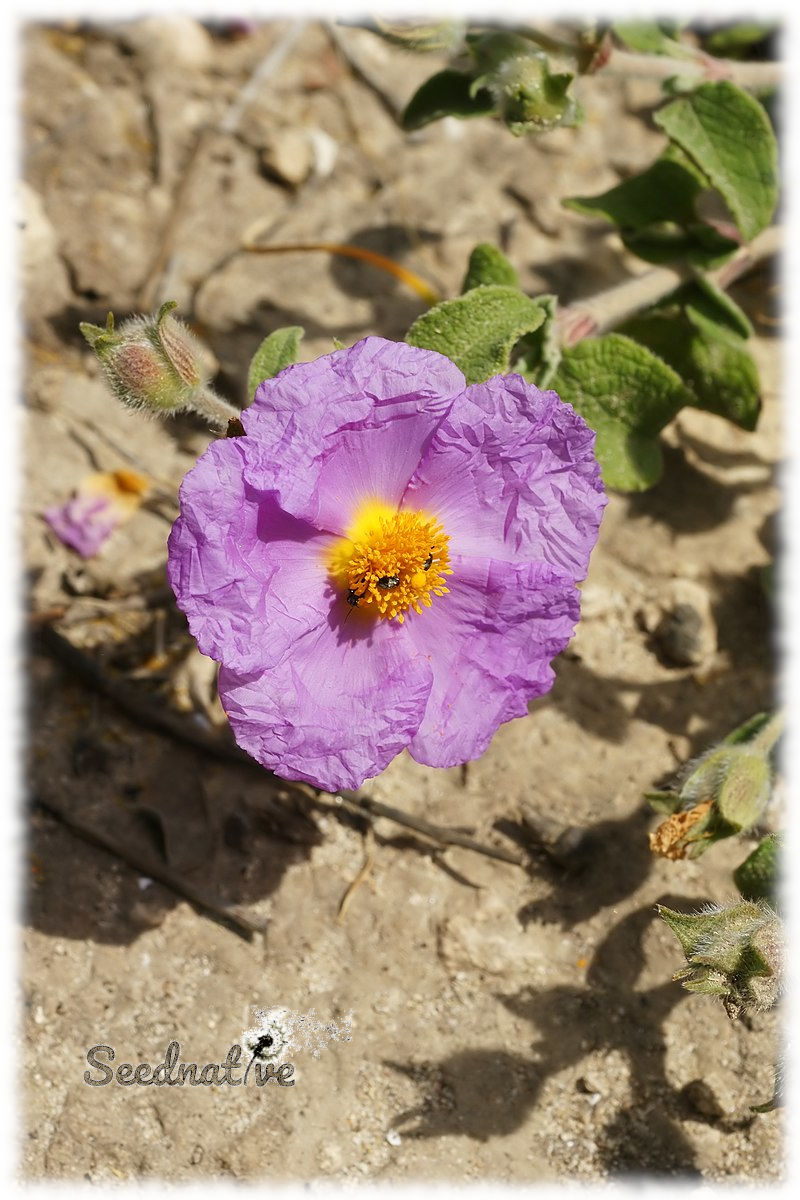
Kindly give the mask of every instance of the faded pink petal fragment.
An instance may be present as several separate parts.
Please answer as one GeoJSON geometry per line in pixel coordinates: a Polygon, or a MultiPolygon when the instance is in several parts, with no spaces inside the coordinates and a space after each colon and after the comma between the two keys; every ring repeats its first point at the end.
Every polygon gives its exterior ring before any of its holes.
{"type": "Polygon", "coordinates": [[[112,472],[98,472],[85,477],[73,495],[64,504],[50,507],[42,515],[62,542],[86,558],[96,555],[114,531],[132,516],[149,489],[149,481],[143,476],[128,469],[112,472]]]}

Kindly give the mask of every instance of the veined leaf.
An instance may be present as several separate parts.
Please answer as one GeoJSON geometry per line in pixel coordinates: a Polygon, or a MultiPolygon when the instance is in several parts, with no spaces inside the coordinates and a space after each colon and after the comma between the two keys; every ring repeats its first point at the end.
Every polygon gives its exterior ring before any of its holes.
{"type": "Polygon", "coordinates": [[[601,338],[587,340],[564,352],[553,385],[563,399],[571,403],[597,433],[596,451],[606,485],[622,491],[644,490],[658,481],[662,468],[662,456],[657,435],[684,405],[692,403],[693,395],[673,369],[642,345],[621,334],[611,334],[601,338]]]}
{"type": "Polygon", "coordinates": [[[534,331],[544,322],[546,313],[543,308],[516,288],[502,285],[481,285],[473,288],[460,297],[440,303],[418,318],[405,336],[409,344],[446,354],[462,371],[468,383],[482,382],[494,375],[509,372],[511,351],[521,337],[534,331]]]}
{"type": "Polygon", "coordinates": [[[703,84],[689,95],[675,101],[654,114],[654,120],[694,161],[722,196],[732,213],[743,237],[749,241],[770,223],[777,203],[777,143],[768,118],[762,105],[740,88],[726,81],[703,84]]]}
{"type": "Polygon", "coordinates": [[[257,386],[265,380],[273,377],[286,367],[296,362],[300,343],[305,332],[302,327],[284,327],[273,332],[264,339],[253,356],[248,370],[248,402],[252,402],[257,386]]]}

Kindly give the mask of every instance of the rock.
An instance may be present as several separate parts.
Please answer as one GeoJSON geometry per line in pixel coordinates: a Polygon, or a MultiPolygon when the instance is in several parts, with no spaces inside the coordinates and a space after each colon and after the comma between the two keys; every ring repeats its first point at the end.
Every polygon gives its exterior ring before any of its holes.
{"type": "Polygon", "coordinates": [[[531,934],[523,932],[512,915],[503,917],[496,917],[490,921],[490,928],[481,927],[466,915],[457,915],[444,922],[441,931],[441,954],[450,971],[475,970],[500,977],[512,970],[533,971],[541,961],[542,953],[531,934]]]}
{"type": "Polygon", "coordinates": [[[20,264],[21,293],[24,298],[24,315],[26,322],[33,323],[62,309],[71,295],[66,268],[59,254],[59,241],[55,228],[47,216],[41,195],[23,181],[18,184],[20,200],[18,224],[21,231],[20,264]]]}
{"type": "Polygon", "coordinates": [[[293,188],[298,188],[308,179],[314,166],[315,157],[313,148],[310,140],[304,131],[289,128],[275,131],[261,152],[261,162],[268,175],[293,188]]]}
{"type": "Polygon", "coordinates": [[[168,16],[150,17],[139,20],[123,27],[122,40],[140,56],[145,66],[151,70],[167,70],[181,68],[201,71],[209,67],[214,55],[214,43],[208,32],[193,18],[179,13],[168,16]]]}

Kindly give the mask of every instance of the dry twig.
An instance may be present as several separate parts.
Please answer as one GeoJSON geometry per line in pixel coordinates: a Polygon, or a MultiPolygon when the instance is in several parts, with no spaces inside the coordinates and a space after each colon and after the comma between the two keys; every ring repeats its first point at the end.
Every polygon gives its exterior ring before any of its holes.
{"type": "Polygon", "coordinates": [[[51,799],[37,795],[36,803],[83,840],[101,848],[141,875],[155,880],[222,923],[231,926],[240,934],[248,939],[257,934],[266,935],[266,923],[254,921],[236,905],[226,905],[173,872],[167,866],[134,851],[130,847],[119,842],[107,833],[86,822],[51,799]]]}

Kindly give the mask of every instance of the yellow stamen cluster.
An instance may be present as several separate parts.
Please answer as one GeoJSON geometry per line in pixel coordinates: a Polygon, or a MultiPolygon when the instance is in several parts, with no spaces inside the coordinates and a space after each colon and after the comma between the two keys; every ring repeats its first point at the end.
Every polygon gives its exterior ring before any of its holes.
{"type": "Polygon", "coordinates": [[[431,596],[442,596],[448,592],[443,576],[452,574],[447,550],[449,539],[438,522],[422,513],[410,511],[393,511],[381,503],[365,506],[349,532],[349,536],[336,546],[331,563],[332,573],[349,607],[385,619],[395,619],[401,624],[410,608],[421,615],[423,606],[431,607],[431,596]]]}

